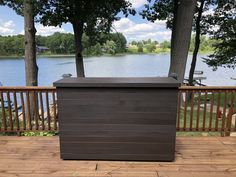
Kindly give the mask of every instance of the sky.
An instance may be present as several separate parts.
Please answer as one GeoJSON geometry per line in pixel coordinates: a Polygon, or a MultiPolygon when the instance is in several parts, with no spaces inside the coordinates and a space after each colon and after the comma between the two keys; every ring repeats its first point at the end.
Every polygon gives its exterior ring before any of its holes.
{"type": "MultiPolygon", "coordinates": [[[[146,40],[150,39],[155,40],[161,42],[165,40],[170,40],[171,34],[170,30],[166,29],[166,25],[165,21],[157,21],[153,23],[143,19],[138,13],[136,16],[131,16],[131,15],[126,18],[122,18],[118,21],[113,22],[113,28],[115,28],[117,32],[123,33],[128,41],[129,42],[134,41],[146,40]]],[[[16,14],[13,10],[8,7],[4,6],[0,6],[0,35],[4,36],[11,35],[23,34],[24,32],[23,27],[24,29],[24,21],[23,17],[16,14]]],[[[56,32],[67,33],[73,33],[72,25],[68,23],[67,24],[63,24],[61,28],[60,27],[46,26],[46,27],[40,24],[36,23],[37,35],[41,35],[46,36],[51,35],[56,32]]],[[[130,0],[134,8],[138,11],[142,9],[147,0],[130,0]]]]}

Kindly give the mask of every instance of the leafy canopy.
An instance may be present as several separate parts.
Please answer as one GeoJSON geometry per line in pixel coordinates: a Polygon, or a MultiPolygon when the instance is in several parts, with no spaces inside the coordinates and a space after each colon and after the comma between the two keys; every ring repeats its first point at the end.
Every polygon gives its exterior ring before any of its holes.
{"type": "Polygon", "coordinates": [[[214,13],[211,17],[209,14],[207,21],[207,22],[212,25],[208,28],[210,34],[211,34],[213,39],[217,40],[218,42],[213,46],[215,51],[212,55],[209,55],[209,58],[205,59],[206,63],[210,66],[212,66],[215,71],[218,67],[222,67],[235,68],[236,66],[236,10],[235,1],[233,0],[219,0],[218,6],[214,9],[214,13]]]}
{"type": "Polygon", "coordinates": [[[135,10],[132,8],[132,4],[129,1],[123,0],[116,1],[112,0],[81,0],[77,1],[73,0],[43,0],[39,3],[43,6],[39,12],[39,21],[45,25],[60,26],[64,23],[75,23],[77,20],[85,24],[86,35],[94,32],[98,32],[104,31],[108,32],[111,28],[112,22],[119,19],[117,16],[121,10],[126,16],[129,14],[135,14],[135,10]]]}

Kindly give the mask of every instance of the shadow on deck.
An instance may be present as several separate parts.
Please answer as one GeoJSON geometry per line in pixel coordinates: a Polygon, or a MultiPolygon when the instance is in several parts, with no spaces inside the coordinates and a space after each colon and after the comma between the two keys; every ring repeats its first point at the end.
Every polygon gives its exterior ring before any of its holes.
{"type": "Polygon", "coordinates": [[[175,162],[141,162],[107,161],[64,161],[60,159],[59,146],[59,141],[58,137],[18,137],[0,136],[0,177],[232,177],[236,176],[236,137],[177,137],[176,148],[176,158],[175,162]]]}

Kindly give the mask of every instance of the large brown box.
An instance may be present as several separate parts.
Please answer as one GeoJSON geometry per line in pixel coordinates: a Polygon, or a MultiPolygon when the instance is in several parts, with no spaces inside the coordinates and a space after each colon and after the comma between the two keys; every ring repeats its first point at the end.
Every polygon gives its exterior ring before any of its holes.
{"type": "Polygon", "coordinates": [[[58,81],[53,84],[57,87],[58,99],[59,121],[59,129],[61,158],[64,159],[123,160],[163,161],[173,161],[175,156],[176,120],[178,87],[181,86],[179,82],[172,78],[67,78],[58,81]]]}

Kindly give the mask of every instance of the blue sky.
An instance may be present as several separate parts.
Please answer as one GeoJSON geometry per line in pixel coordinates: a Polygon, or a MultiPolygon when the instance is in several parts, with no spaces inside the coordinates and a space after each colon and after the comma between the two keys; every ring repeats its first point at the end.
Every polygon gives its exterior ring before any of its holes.
{"type": "MultiPolygon", "coordinates": [[[[145,40],[150,39],[160,41],[166,40],[170,40],[171,35],[171,31],[166,29],[165,21],[157,21],[153,23],[143,20],[141,16],[137,14],[136,16],[130,16],[127,18],[121,18],[120,20],[113,23],[113,27],[119,32],[123,33],[126,37],[129,42],[133,40],[145,40]]],[[[5,35],[3,36],[10,35],[23,34],[24,22],[23,17],[16,14],[13,10],[9,8],[4,6],[0,6],[0,35],[5,35]]],[[[72,33],[73,32],[71,24],[64,24],[61,28],[57,27],[45,27],[40,24],[36,24],[37,34],[45,36],[50,35],[56,32],[72,33]]],[[[130,0],[134,7],[139,11],[143,6],[146,2],[146,0],[130,0]]]]}

